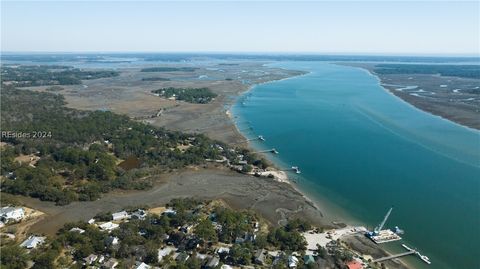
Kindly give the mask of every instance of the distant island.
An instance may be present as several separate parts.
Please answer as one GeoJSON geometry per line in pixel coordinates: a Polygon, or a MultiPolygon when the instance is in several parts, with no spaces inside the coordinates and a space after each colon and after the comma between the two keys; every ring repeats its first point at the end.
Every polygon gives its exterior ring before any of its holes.
{"type": "Polygon", "coordinates": [[[471,128],[480,129],[480,65],[466,64],[448,64],[443,63],[429,64],[420,63],[414,64],[408,64],[404,63],[400,64],[394,63],[385,64],[381,63],[343,63],[347,65],[364,68],[381,80],[381,85],[396,96],[413,105],[420,109],[445,118],[460,124],[471,128]]]}

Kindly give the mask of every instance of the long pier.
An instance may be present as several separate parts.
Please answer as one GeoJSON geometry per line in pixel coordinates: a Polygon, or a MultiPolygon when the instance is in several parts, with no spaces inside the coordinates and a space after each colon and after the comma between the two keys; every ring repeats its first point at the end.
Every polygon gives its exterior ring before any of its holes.
{"type": "Polygon", "coordinates": [[[253,152],[254,153],[268,153],[279,154],[279,152],[274,148],[266,150],[265,150],[253,152]]]}
{"type": "Polygon", "coordinates": [[[244,140],[234,143],[232,143],[233,145],[238,144],[239,144],[247,142],[256,140],[265,141],[265,140],[263,136],[260,135],[258,136],[257,137],[244,140]]]}
{"type": "Polygon", "coordinates": [[[292,166],[291,168],[287,169],[282,169],[279,171],[293,171],[297,174],[300,174],[301,173],[300,169],[296,166],[292,166]]]}
{"type": "Polygon", "coordinates": [[[380,262],[389,260],[405,256],[415,254],[415,252],[416,251],[413,250],[409,251],[402,253],[389,256],[373,260],[372,262],[380,262]]]}

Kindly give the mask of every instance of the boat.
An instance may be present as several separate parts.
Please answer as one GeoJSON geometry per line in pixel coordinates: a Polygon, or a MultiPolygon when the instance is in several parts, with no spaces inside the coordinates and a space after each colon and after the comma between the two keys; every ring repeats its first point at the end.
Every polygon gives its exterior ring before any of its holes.
{"type": "Polygon", "coordinates": [[[419,255],[421,254],[417,252],[421,260],[423,260],[425,263],[430,264],[431,264],[431,263],[428,257],[424,255],[419,255]]]}

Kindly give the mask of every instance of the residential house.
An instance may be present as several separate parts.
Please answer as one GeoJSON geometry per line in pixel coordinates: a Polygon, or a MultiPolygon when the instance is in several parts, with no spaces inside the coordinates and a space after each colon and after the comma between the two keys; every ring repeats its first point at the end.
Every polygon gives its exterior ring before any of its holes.
{"type": "Polygon", "coordinates": [[[109,260],[105,262],[102,266],[102,268],[109,269],[115,269],[118,265],[119,264],[118,260],[114,258],[110,258],[109,260]]]}
{"type": "Polygon", "coordinates": [[[82,234],[86,231],[82,229],[77,227],[75,227],[71,229],[68,231],[73,232],[77,232],[81,234],[82,234]]]}
{"type": "Polygon", "coordinates": [[[219,247],[216,251],[216,253],[221,254],[228,254],[230,252],[230,248],[226,247],[219,247]]]}
{"type": "Polygon", "coordinates": [[[298,258],[292,255],[288,257],[288,267],[291,268],[296,268],[298,264],[298,258]]]}
{"type": "Polygon", "coordinates": [[[0,210],[0,220],[1,220],[6,223],[10,222],[11,221],[18,221],[22,220],[25,216],[25,212],[23,208],[21,207],[2,207],[0,210]]]}
{"type": "Polygon", "coordinates": [[[171,208],[167,208],[162,214],[169,215],[176,215],[176,211],[175,210],[171,208]]]}
{"type": "Polygon", "coordinates": [[[136,266],[135,264],[135,269],[148,269],[152,268],[152,267],[142,262],[141,263],[137,262],[136,266]]]}
{"type": "Polygon", "coordinates": [[[99,228],[106,231],[110,231],[115,229],[119,227],[119,225],[115,223],[109,222],[105,222],[107,223],[104,223],[100,225],[99,224],[99,228]]]}
{"type": "Polygon", "coordinates": [[[158,249],[158,260],[160,263],[163,259],[165,257],[171,254],[171,253],[176,251],[176,249],[175,247],[167,246],[160,249],[158,249]]]}
{"type": "Polygon", "coordinates": [[[110,246],[114,246],[118,244],[119,244],[119,238],[117,237],[110,236],[105,239],[105,245],[110,246]]]}
{"type": "Polygon", "coordinates": [[[122,220],[130,218],[130,214],[129,216],[128,212],[124,211],[120,211],[120,212],[113,213],[112,216],[112,220],[115,221],[122,220]]]}
{"type": "Polygon", "coordinates": [[[255,263],[260,264],[258,265],[263,265],[265,263],[266,259],[266,251],[262,249],[258,250],[257,250],[254,255],[255,263]]]}
{"type": "Polygon", "coordinates": [[[31,236],[20,244],[21,247],[24,247],[28,249],[33,249],[42,244],[45,242],[45,237],[33,236],[33,235],[31,236]]]}
{"type": "Polygon", "coordinates": [[[90,255],[84,258],[83,260],[84,260],[86,265],[90,265],[94,263],[97,260],[98,256],[94,254],[90,254],[90,255]]]}
{"type": "Polygon", "coordinates": [[[363,267],[362,263],[356,260],[352,260],[354,261],[351,261],[346,264],[348,268],[349,269],[363,269],[363,267]]]}
{"type": "Polygon", "coordinates": [[[138,209],[138,210],[134,212],[131,214],[131,218],[136,219],[144,220],[145,219],[147,215],[146,211],[142,209],[138,209]]]}
{"type": "Polygon", "coordinates": [[[215,257],[211,257],[206,264],[206,268],[214,268],[218,266],[220,262],[220,259],[219,258],[214,256],[215,257]]]}

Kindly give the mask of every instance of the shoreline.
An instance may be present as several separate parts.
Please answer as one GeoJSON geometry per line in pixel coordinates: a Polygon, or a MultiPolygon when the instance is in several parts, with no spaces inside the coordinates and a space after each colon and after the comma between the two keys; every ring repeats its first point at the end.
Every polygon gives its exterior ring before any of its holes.
{"type": "MultiPolygon", "coordinates": [[[[278,163],[267,158],[266,154],[260,153],[272,164],[272,168],[279,172],[285,173],[285,179],[272,179],[278,182],[283,182],[291,186],[296,191],[302,195],[304,199],[313,204],[314,206],[322,215],[326,219],[330,225],[340,228],[346,226],[354,225],[354,223],[364,225],[361,220],[359,220],[351,216],[343,209],[331,202],[325,200],[312,198],[308,193],[303,190],[294,182],[292,182],[287,172],[278,170],[278,163]],[[331,211],[336,211],[339,210],[344,214],[333,214],[331,211]],[[319,206],[327,204],[325,207],[319,206]],[[330,214],[326,213],[330,211],[330,214]]],[[[232,110],[236,103],[245,95],[252,91],[256,86],[297,78],[311,74],[311,71],[297,70],[293,70],[284,68],[280,68],[289,71],[305,72],[303,74],[295,75],[288,77],[259,83],[252,85],[245,90],[239,93],[231,104],[228,104],[229,108],[227,109],[226,114],[235,128],[236,133],[240,135],[245,140],[242,144],[248,149],[253,151],[260,150],[251,145],[250,141],[246,141],[248,138],[245,134],[240,131],[239,127],[234,119],[238,116],[234,114],[232,110]]],[[[272,63],[267,63],[267,65],[272,63]]]]}
{"type": "MultiPolygon", "coordinates": [[[[246,90],[239,93],[231,104],[227,104],[230,106],[226,111],[226,114],[235,128],[236,132],[243,137],[245,142],[241,144],[245,144],[247,149],[252,150],[258,150],[251,145],[248,140],[247,136],[241,132],[237,124],[234,119],[236,116],[232,111],[233,106],[238,102],[240,98],[251,91],[256,87],[260,85],[291,79],[307,75],[312,72],[305,72],[305,73],[275,80],[268,81],[252,85],[246,90]]],[[[325,217],[324,210],[320,210],[319,203],[309,197],[294,184],[293,184],[288,175],[289,174],[284,171],[279,170],[276,163],[267,158],[272,164],[273,168],[272,172],[275,174],[280,173],[281,177],[274,176],[273,180],[284,183],[289,184],[293,189],[299,193],[309,202],[325,217]]],[[[346,225],[348,224],[340,222],[339,225],[346,225]]],[[[302,72],[304,71],[298,70],[292,70],[294,71],[298,71],[302,72]]],[[[293,71],[287,69],[284,70],[293,71]]],[[[260,155],[265,155],[264,153],[260,155]]]]}
{"type": "MultiPolygon", "coordinates": [[[[315,209],[318,210],[329,224],[333,225],[332,229],[343,229],[360,225],[365,225],[362,221],[357,219],[352,216],[348,217],[335,215],[336,214],[329,214],[332,209],[328,210],[328,205],[335,207],[345,214],[349,214],[346,211],[333,203],[329,201],[317,201],[317,199],[312,198],[296,184],[290,180],[287,173],[286,183],[292,187],[296,191],[306,200],[314,205],[315,209]],[[330,217],[332,217],[339,218],[337,221],[330,217]],[[318,205],[326,205],[325,208],[318,205]]],[[[253,85],[246,90],[240,93],[235,99],[226,112],[227,116],[229,117],[237,132],[239,134],[246,139],[248,138],[239,130],[239,127],[235,121],[234,118],[238,116],[233,113],[232,109],[241,97],[253,90],[256,86],[264,84],[286,80],[296,78],[310,74],[312,72],[308,71],[306,73],[276,80],[260,83],[253,85]]],[[[403,260],[398,259],[397,265],[403,266],[409,269],[415,268],[413,265],[403,260]]],[[[378,250],[384,252],[384,254],[388,256],[393,255],[391,252],[377,245],[375,245],[378,250]]],[[[251,150],[260,150],[255,148],[247,141],[246,143],[246,147],[251,150]]],[[[278,163],[276,163],[269,158],[267,158],[273,165],[276,170],[278,163]]],[[[294,70],[298,72],[302,70],[294,70]]]]}
{"type": "MultiPolygon", "coordinates": [[[[366,67],[357,65],[351,65],[348,63],[342,63],[338,62],[333,64],[341,65],[360,69],[364,71],[369,75],[373,77],[378,81],[378,85],[385,91],[403,102],[411,107],[429,115],[433,116],[465,129],[476,132],[480,132],[480,129],[463,124],[460,122],[455,121],[448,118],[443,115],[437,114],[431,111],[424,109],[420,106],[418,106],[406,100],[400,96],[394,93],[396,92],[384,86],[384,81],[382,81],[381,77],[376,74],[371,70],[366,67]]],[[[400,85],[403,86],[405,85],[400,85]]]]}

